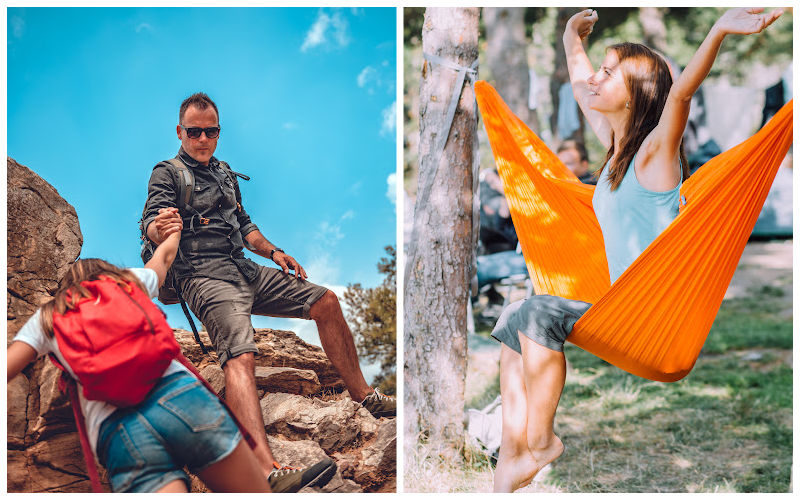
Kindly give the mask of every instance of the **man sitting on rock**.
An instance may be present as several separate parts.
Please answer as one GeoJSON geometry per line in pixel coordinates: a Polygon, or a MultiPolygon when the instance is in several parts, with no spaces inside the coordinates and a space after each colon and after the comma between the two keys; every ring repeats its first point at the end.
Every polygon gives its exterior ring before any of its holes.
{"type": "Polygon", "coordinates": [[[176,157],[193,173],[194,185],[190,203],[184,206],[179,202],[180,182],[186,182],[176,169],[162,161],[152,170],[142,224],[147,237],[157,246],[163,239],[163,234],[174,224],[183,224],[179,254],[173,265],[178,290],[193,312],[206,327],[225,375],[226,400],[243,424],[257,441],[256,455],[269,478],[273,492],[294,491],[326,474],[321,463],[307,469],[281,470],[274,468],[275,462],[267,444],[255,380],[255,346],[250,314],[311,319],[316,322],[323,349],[343,380],[352,399],[359,402],[377,418],[395,416],[397,402],[369,387],[361,371],[352,335],[346,323],[337,297],[332,291],[306,281],[306,272],[296,260],[264,237],[243,208],[237,180],[227,165],[213,156],[220,133],[219,116],[215,103],[205,93],[196,93],[181,103],[177,133],[182,145],[176,157]],[[255,253],[274,261],[281,269],[260,266],[244,256],[244,246],[255,253]]]}

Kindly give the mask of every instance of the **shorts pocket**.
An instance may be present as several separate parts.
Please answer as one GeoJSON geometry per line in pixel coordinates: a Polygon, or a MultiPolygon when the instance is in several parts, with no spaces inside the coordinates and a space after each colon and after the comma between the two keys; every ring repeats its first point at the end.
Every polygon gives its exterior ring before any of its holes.
{"type": "Polygon", "coordinates": [[[194,432],[199,432],[216,429],[221,425],[225,418],[225,411],[198,379],[192,383],[181,387],[162,397],[158,400],[158,404],[181,421],[194,432]]]}

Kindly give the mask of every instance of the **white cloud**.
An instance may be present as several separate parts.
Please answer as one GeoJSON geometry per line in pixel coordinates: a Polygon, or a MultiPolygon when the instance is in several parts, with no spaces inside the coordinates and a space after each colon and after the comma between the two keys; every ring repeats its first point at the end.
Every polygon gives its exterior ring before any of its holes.
{"type": "Polygon", "coordinates": [[[320,10],[314,22],[309,30],[301,47],[301,51],[305,52],[312,48],[320,46],[329,47],[334,46],[343,47],[348,45],[350,40],[348,32],[348,24],[341,12],[336,11],[329,15],[326,11],[320,10]],[[333,39],[329,42],[329,36],[333,39]]]}
{"type": "Polygon", "coordinates": [[[325,33],[330,22],[330,18],[322,11],[318,14],[317,18],[307,34],[301,49],[302,51],[306,51],[310,48],[320,45],[326,41],[325,33]]]}
{"type": "Polygon", "coordinates": [[[15,15],[10,18],[9,23],[11,28],[11,32],[14,38],[20,38],[24,35],[25,29],[25,23],[24,19],[20,17],[15,15]]]}
{"type": "Polygon", "coordinates": [[[387,178],[387,190],[386,195],[388,199],[392,202],[392,204],[396,205],[396,173],[392,172],[387,178]]]}
{"type": "Polygon", "coordinates": [[[331,19],[334,38],[340,47],[348,45],[350,40],[348,32],[348,24],[346,19],[342,16],[340,12],[336,12],[331,19]]]}
{"type": "Polygon", "coordinates": [[[347,220],[354,218],[355,214],[354,210],[348,210],[342,214],[336,222],[322,221],[320,222],[314,235],[315,241],[320,244],[321,249],[327,251],[334,247],[339,241],[343,239],[345,235],[342,231],[342,223],[347,220]]]}
{"type": "Polygon", "coordinates": [[[396,128],[396,100],[382,111],[382,122],[380,131],[381,135],[389,135],[393,134],[396,128]]]}
{"type": "Polygon", "coordinates": [[[357,82],[359,87],[363,88],[369,81],[374,79],[376,74],[375,69],[370,66],[367,66],[360,72],[357,78],[357,82]]]}
{"type": "Polygon", "coordinates": [[[348,192],[354,196],[358,195],[363,184],[363,182],[359,180],[349,187],[348,192]]]}
{"type": "Polygon", "coordinates": [[[384,60],[373,65],[369,65],[363,68],[357,77],[357,83],[359,87],[365,89],[370,95],[374,95],[377,90],[385,90],[387,94],[393,94],[395,87],[395,73],[394,69],[387,60],[384,60]]]}
{"type": "Polygon", "coordinates": [[[139,24],[135,27],[136,34],[137,33],[139,33],[143,31],[153,32],[154,30],[153,26],[148,23],[144,22],[139,24]]]}
{"type": "Polygon", "coordinates": [[[342,233],[340,225],[330,223],[327,221],[320,222],[316,233],[315,234],[315,238],[325,246],[331,246],[335,244],[339,241],[344,238],[344,234],[342,233]]]}
{"type": "Polygon", "coordinates": [[[335,259],[330,248],[323,250],[317,250],[311,253],[315,256],[304,267],[309,279],[313,282],[331,289],[340,296],[346,287],[335,284],[340,282],[341,272],[341,267],[335,259]]]}

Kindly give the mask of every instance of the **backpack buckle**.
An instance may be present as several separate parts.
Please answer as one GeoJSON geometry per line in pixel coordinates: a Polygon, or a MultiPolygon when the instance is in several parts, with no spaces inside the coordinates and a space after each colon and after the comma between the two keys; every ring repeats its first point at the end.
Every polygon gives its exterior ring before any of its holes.
{"type": "Polygon", "coordinates": [[[207,225],[209,224],[210,220],[201,216],[199,219],[200,224],[207,225]]]}

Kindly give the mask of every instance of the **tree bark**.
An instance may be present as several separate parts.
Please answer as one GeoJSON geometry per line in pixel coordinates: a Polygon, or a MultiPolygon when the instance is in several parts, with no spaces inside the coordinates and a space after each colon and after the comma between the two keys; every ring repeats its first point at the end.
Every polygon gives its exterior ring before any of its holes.
{"type": "Polygon", "coordinates": [[[578,116],[580,124],[579,128],[568,137],[560,137],[557,126],[558,122],[558,114],[560,105],[559,98],[559,90],[564,83],[569,83],[569,74],[566,62],[565,50],[563,44],[563,36],[567,22],[571,16],[578,12],[577,8],[563,7],[559,7],[556,19],[556,25],[554,45],[555,53],[554,63],[555,69],[550,81],[550,90],[553,107],[553,113],[550,118],[550,125],[553,136],[557,143],[568,139],[572,139],[585,144],[583,115],[579,111],[578,116]]]}
{"type": "MultiPolygon", "coordinates": [[[[441,455],[455,460],[464,434],[463,419],[467,342],[467,303],[473,266],[476,235],[473,228],[474,194],[477,189],[478,142],[477,133],[477,112],[472,79],[467,79],[459,92],[452,96],[458,72],[441,64],[432,64],[426,60],[423,66],[420,88],[420,108],[419,185],[406,273],[404,304],[406,457],[413,457],[419,437],[438,447],[441,455]],[[450,99],[458,99],[458,105],[451,128],[445,122],[450,99]],[[450,131],[443,153],[438,155],[437,144],[450,131]]],[[[427,8],[422,36],[424,53],[440,57],[463,67],[468,67],[478,59],[478,8],[427,8]]]]}
{"type": "Polygon", "coordinates": [[[644,38],[644,44],[655,50],[664,53],[666,49],[666,28],[663,15],[663,9],[655,7],[641,7],[639,10],[639,19],[642,27],[644,38]]]}
{"type": "Polygon", "coordinates": [[[530,76],[528,66],[526,49],[528,43],[526,39],[524,22],[525,8],[483,8],[483,17],[486,33],[487,47],[486,51],[488,66],[492,76],[493,85],[514,113],[538,134],[539,126],[537,114],[528,108],[528,99],[530,88],[530,76]]]}

